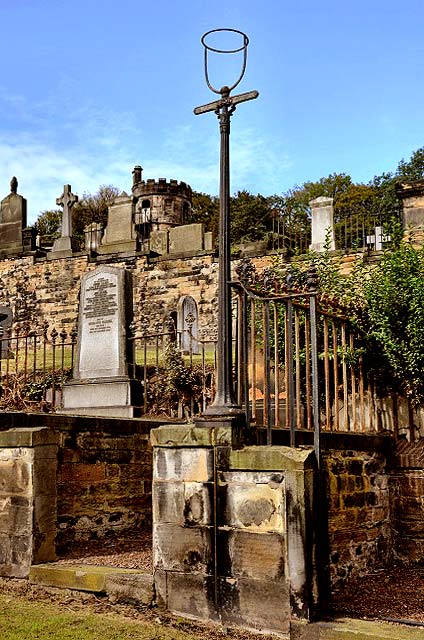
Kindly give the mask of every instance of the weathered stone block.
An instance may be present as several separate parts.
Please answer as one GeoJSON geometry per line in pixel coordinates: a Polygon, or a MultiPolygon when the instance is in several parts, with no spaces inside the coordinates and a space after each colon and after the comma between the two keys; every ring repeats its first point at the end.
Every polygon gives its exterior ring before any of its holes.
{"type": "Polygon", "coordinates": [[[162,448],[155,448],[153,462],[155,479],[160,480],[173,481],[206,482],[212,480],[213,476],[213,453],[210,449],[197,448],[199,449],[185,448],[172,449],[162,448]]]}
{"type": "Polygon", "coordinates": [[[133,573],[133,574],[108,574],[106,578],[105,589],[111,601],[115,603],[120,602],[127,602],[135,604],[151,605],[154,597],[153,578],[150,574],[133,573]]]}
{"type": "Polygon", "coordinates": [[[153,517],[156,523],[174,523],[187,526],[206,526],[211,524],[212,502],[212,486],[201,483],[187,483],[155,482],[153,494],[153,517]]]}
{"type": "MultiPolygon", "coordinates": [[[[257,484],[250,482],[252,478],[249,472],[244,472],[244,482],[238,471],[239,482],[228,482],[220,487],[220,500],[222,504],[223,518],[223,524],[243,528],[255,528],[265,531],[281,531],[285,521],[285,511],[284,482],[278,483],[274,482],[273,475],[269,475],[269,484],[257,484]]],[[[228,473],[225,477],[230,478],[232,473],[228,473]]]]}
{"type": "Polygon", "coordinates": [[[19,536],[26,535],[30,535],[32,530],[32,502],[27,498],[20,496],[10,496],[6,498],[0,498],[0,533],[11,534],[19,536]]]}
{"type": "Polygon", "coordinates": [[[178,253],[191,252],[203,250],[204,246],[204,231],[203,224],[195,223],[193,224],[185,225],[176,227],[169,230],[169,253],[178,253]]]}
{"type": "Polygon", "coordinates": [[[27,494],[31,489],[31,473],[32,453],[30,450],[17,450],[0,450],[0,495],[27,494]]]}
{"type": "Polygon", "coordinates": [[[284,633],[289,633],[291,613],[290,608],[290,601],[287,584],[283,582],[276,584],[267,580],[254,580],[246,578],[224,578],[220,580],[222,611],[222,618],[224,623],[236,624],[256,630],[284,633]]]}
{"type": "Polygon", "coordinates": [[[286,563],[286,542],[283,533],[256,533],[244,530],[232,530],[220,529],[218,536],[218,555],[220,559],[220,567],[221,575],[236,577],[243,577],[262,580],[280,581],[285,579],[286,563]]]}
{"type": "Polygon", "coordinates": [[[211,529],[207,527],[197,528],[182,527],[174,524],[153,524],[153,567],[174,571],[205,574],[210,573],[212,564],[212,554],[211,529]]]}
{"type": "Polygon", "coordinates": [[[167,607],[173,613],[206,620],[213,620],[217,618],[214,605],[214,581],[212,576],[208,576],[195,574],[183,574],[176,572],[167,572],[167,607]]]}

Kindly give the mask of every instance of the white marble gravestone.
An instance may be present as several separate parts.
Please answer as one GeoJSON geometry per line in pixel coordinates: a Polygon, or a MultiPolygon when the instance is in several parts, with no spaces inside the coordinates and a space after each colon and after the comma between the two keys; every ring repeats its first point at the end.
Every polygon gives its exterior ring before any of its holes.
{"type": "Polygon", "coordinates": [[[108,266],[101,266],[82,277],[81,287],[76,356],[72,380],[63,387],[63,412],[84,415],[105,415],[113,417],[133,417],[135,396],[137,392],[137,382],[129,377],[129,370],[133,362],[132,345],[128,338],[128,328],[132,318],[132,297],[131,274],[123,268],[108,266]]]}

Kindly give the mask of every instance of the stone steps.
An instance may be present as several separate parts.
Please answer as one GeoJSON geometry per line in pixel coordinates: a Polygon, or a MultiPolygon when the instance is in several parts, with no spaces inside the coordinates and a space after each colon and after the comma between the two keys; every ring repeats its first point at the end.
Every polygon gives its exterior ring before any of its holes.
{"type": "Polygon", "coordinates": [[[153,578],[151,574],[143,573],[137,570],[88,565],[65,565],[61,563],[48,563],[30,566],[29,583],[41,586],[82,591],[108,596],[113,602],[135,602],[147,605],[151,603],[154,597],[153,578]]]}

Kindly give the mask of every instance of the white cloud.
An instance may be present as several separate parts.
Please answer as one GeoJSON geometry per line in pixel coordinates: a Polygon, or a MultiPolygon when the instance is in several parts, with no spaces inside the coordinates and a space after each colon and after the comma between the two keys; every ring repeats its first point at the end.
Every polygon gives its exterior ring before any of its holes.
{"type": "MultiPolygon", "coordinates": [[[[28,201],[28,223],[34,222],[40,211],[55,207],[56,198],[61,194],[64,182],[71,184],[73,191],[81,196],[85,192],[94,193],[101,184],[111,184],[129,193],[131,186],[131,172],[134,165],[141,163],[145,168],[145,177],[183,180],[199,191],[217,194],[219,189],[219,128],[189,123],[179,126],[149,130],[145,124],[142,129],[133,112],[116,113],[89,102],[75,106],[59,92],[57,100],[48,100],[29,106],[22,96],[8,94],[0,87],[0,191],[0,198],[8,194],[10,177],[16,175],[19,182],[19,191],[28,201]]],[[[243,189],[266,194],[281,191],[282,177],[291,164],[284,153],[277,154],[275,145],[251,129],[238,127],[236,135],[231,137],[231,192],[243,189]]]]}

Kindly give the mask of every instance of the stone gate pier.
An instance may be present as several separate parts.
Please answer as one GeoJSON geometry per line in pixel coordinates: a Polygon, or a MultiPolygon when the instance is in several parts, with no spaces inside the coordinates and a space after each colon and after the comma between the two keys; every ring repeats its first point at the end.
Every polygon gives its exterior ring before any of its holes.
{"type": "Polygon", "coordinates": [[[264,447],[254,446],[236,447],[232,441],[231,430],[218,421],[216,426],[174,425],[161,426],[151,432],[154,456],[153,489],[153,546],[154,578],[158,601],[173,613],[198,619],[215,620],[252,629],[288,634],[293,621],[308,621],[317,605],[314,510],[315,458],[311,448],[293,449],[282,446],[264,447]]]}

